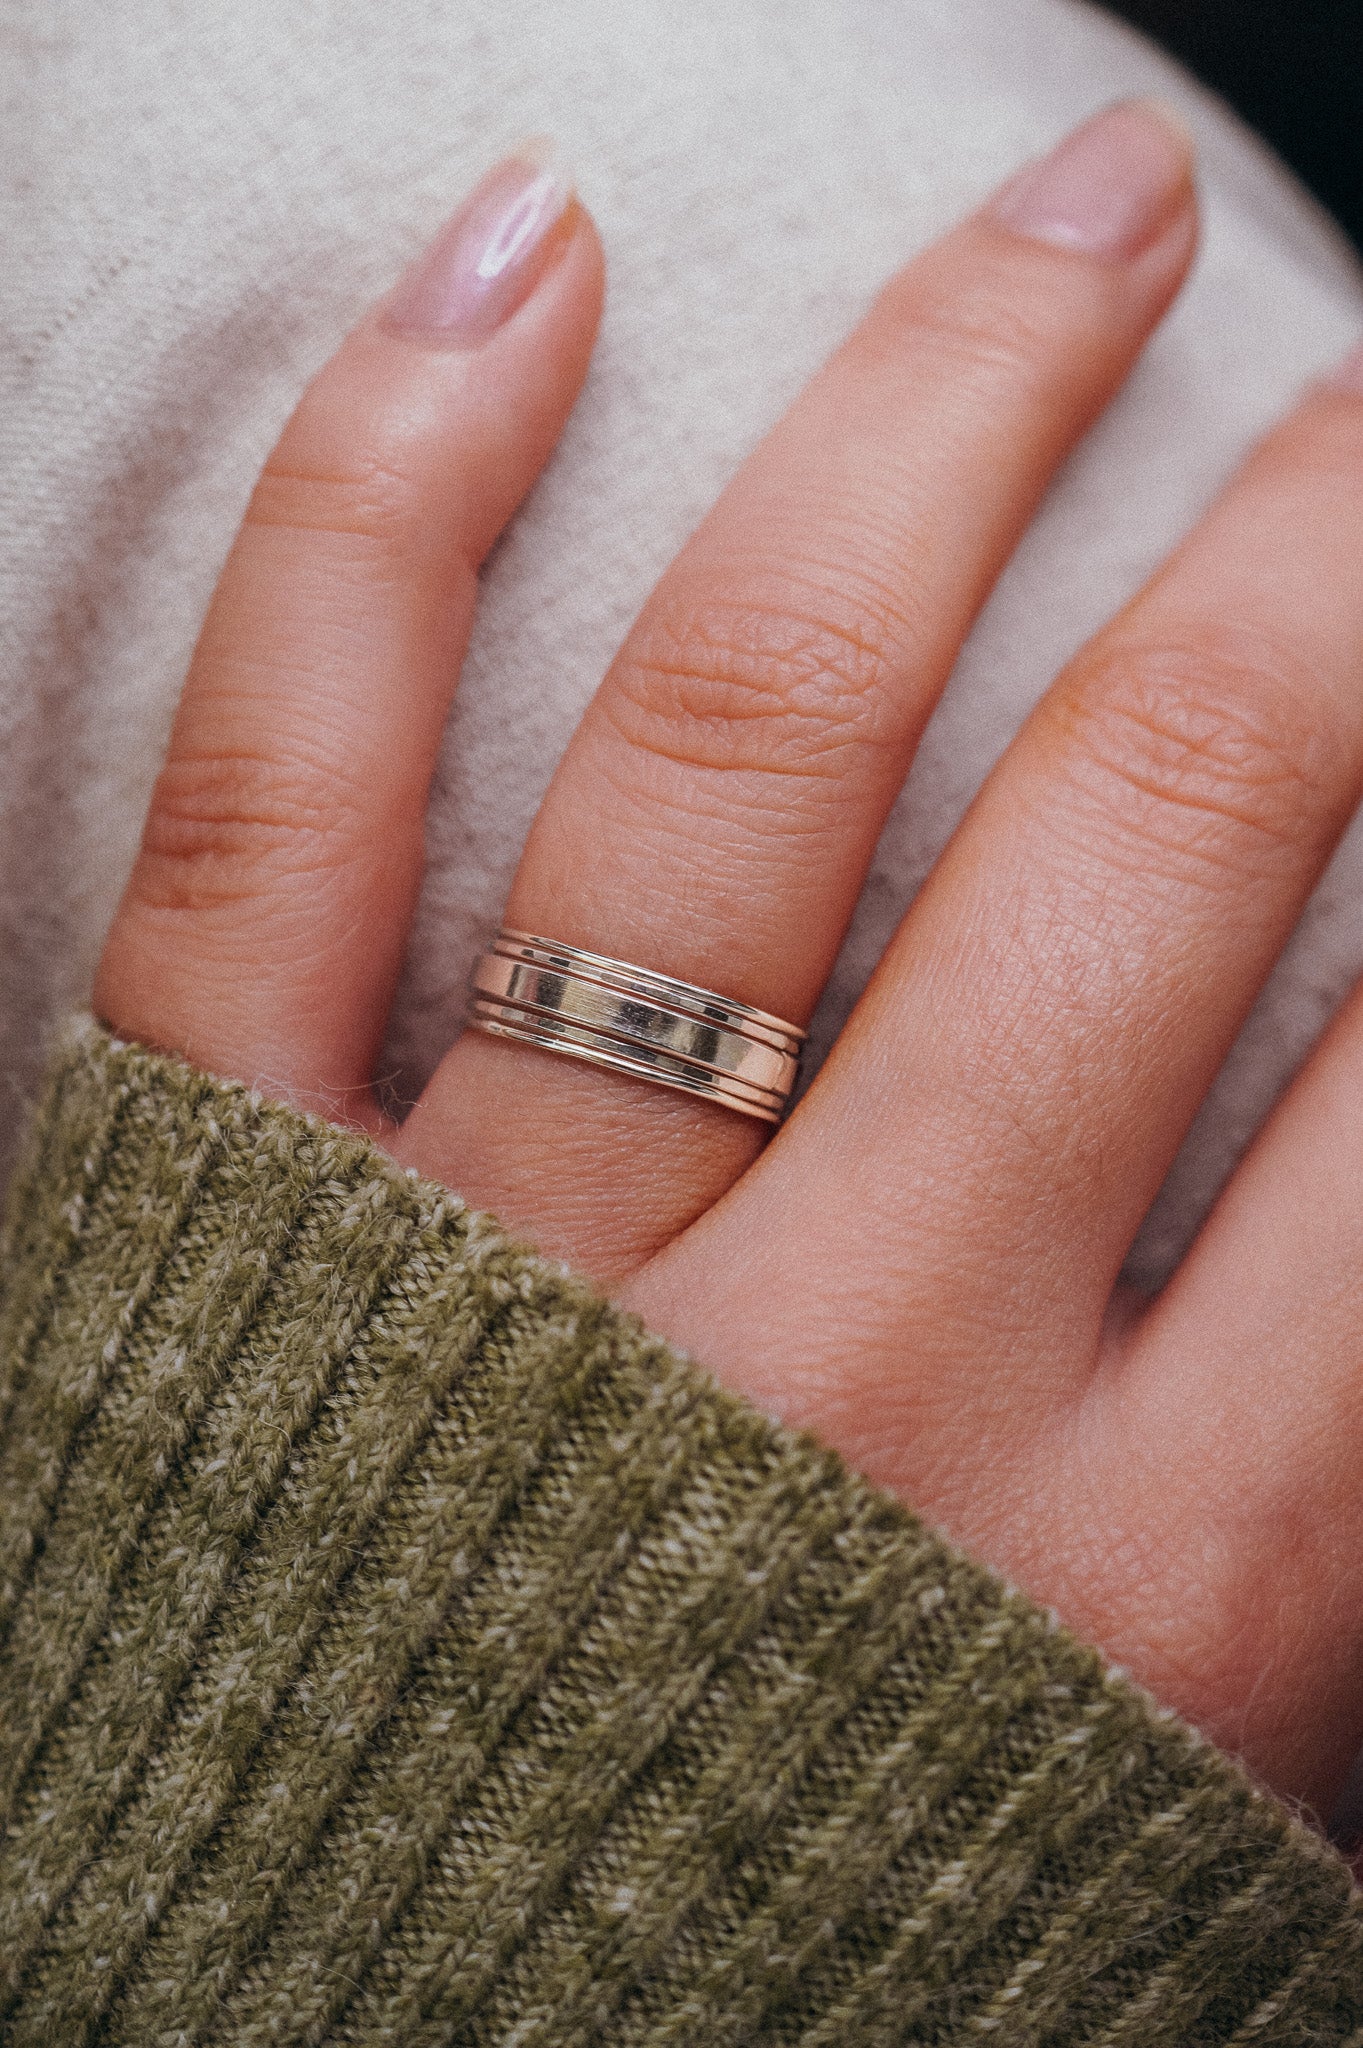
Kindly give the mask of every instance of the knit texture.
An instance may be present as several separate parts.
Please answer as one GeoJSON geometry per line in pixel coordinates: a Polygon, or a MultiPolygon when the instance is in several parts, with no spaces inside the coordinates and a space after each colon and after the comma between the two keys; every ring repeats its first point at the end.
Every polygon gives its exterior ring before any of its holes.
{"type": "MultiPolygon", "coordinates": [[[[639,605],[744,456],[852,327],[885,277],[1067,127],[1117,97],[1158,93],[1197,134],[1205,235],[1194,278],[1118,401],[1058,475],[962,654],[877,850],[847,942],[815,1017],[802,1071],[810,1078],[975,789],[1061,663],[1144,583],[1261,431],[1363,333],[1363,276],[1348,249],[1259,143],[1166,58],[1101,10],[1062,0],[33,0],[0,0],[0,1031],[5,1105],[36,1094],[53,1025],[87,991],[137,845],[191,648],[255,476],[307,382],[491,161],[528,135],[554,135],[574,166],[608,253],[609,306],[586,389],[550,466],[480,576],[478,616],[426,812],[426,877],[379,1069],[410,1103],[457,1031],[469,970],[498,923],[543,789],[639,605]]],[[[1132,1259],[1142,1283],[1163,1280],[1331,1011],[1363,975],[1363,816],[1349,833],[1202,1110],[1132,1259]]],[[[0,1114],[0,1183],[17,1118],[0,1114]]]]}
{"type": "Polygon", "coordinates": [[[0,1462],[0,2037],[11,2048],[83,2044],[506,2044],[888,2048],[888,2044],[1315,2043],[1363,2039],[1363,1922],[1343,1864],[1237,1770],[1044,1617],[809,1442],[773,1427],[573,1279],[350,1135],[83,1026],[63,1050],[9,1213],[0,1319],[5,1424],[0,1462]]]}

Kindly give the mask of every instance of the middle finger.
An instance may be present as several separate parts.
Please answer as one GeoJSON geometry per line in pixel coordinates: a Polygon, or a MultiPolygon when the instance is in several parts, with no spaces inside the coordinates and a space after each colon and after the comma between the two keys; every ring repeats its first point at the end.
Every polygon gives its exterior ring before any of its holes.
{"type": "MultiPolygon", "coordinates": [[[[894,281],[865,320],[740,473],[655,593],[579,728],[535,824],[508,906],[507,924],[697,984],[804,1024],[832,965],[881,827],[968,628],[1060,460],[1119,384],[1184,273],[1196,234],[1187,141],[1156,109],[1123,105],[1097,118],[894,281]]],[[[755,1157],[762,1130],[728,1109],[470,1032],[449,1055],[402,1133],[400,1153],[605,1282],[633,1269],[714,1201],[755,1157]]]]}

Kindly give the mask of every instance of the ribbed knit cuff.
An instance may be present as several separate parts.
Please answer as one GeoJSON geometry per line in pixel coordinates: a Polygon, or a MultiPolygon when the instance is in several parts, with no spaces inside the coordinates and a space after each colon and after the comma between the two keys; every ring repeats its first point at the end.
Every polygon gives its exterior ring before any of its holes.
{"type": "Polygon", "coordinates": [[[1052,1624],[810,1443],[775,1429],[578,1284],[352,1136],[83,1026],[63,1050],[10,1211],[0,1328],[6,1420],[0,1457],[0,2035],[11,2048],[81,2044],[466,2044],[883,2048],[906,2043],[1315,2043],[1345,2041],[1363,2022],[1363,1928],[1343,1864],[1239,1772],[1052,1624]]]}

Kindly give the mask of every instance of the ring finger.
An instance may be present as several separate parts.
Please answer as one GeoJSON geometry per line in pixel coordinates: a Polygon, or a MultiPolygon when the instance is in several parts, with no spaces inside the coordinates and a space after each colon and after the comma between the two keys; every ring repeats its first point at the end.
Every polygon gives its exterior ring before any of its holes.
{"type": "MultiPolygon", "coordinates": [[[[741,472],[660,585],[601,687],[550,788],[514,883],[507,923],[701,985],[804,1024],[832,965],[881,826],[969,626],[1058,463],[1120,383],[1184,274],[1196,234],[1187,141],[1156,109],[1125,105],[1098,117],[902,274],[741,472]]],[[[449,1054],[399,1138],[399,1153],[605,1281],[629,1272],[713,1202],[755,1157],[761,1127],[705,1102],[470,1032],[449,1054]]]]}

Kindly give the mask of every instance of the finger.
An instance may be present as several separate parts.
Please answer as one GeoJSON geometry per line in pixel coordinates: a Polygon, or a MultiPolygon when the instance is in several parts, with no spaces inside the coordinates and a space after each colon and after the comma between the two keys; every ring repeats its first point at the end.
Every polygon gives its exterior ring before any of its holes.
{"type": "Polygon", "coordinates": [[[558,169],[533,148],[492,171],[389,301],[351,336],[309,388],[265,468],[224,571],[191,666],[139,854],[100,967],[95,1003],[116,1028],[323,1111],[359,1114],[383,1028],[421,870],[424,799],[471,619],[478,566],[551,451],[583,378],[599,314],[602,263],[594,232],[558,169]]]}
{"type": "MultiPolygon", "coordinates": [[[[649,967],[804,1023],[833,962],[883,821],[964,636],[1057,464],[1121,381],[1184,273],[1196,235],[1186,139],[1155,110],[1123,106],[1094,122],[902,274],[745,467],[656,591],[594,701],[554,780],[525,851],[506,916],[512,925],[649,967]]],[[[442,1175],[604,1280],[619,1277],[711,1203],[755,1155],[760,1128],[722,1108],[469,1033],[450,1055],[402,1134],[402,1157],[442,1175]]]]}
{"type": "MultiPolygon", "coordinates": [[[[1205,1474],[1217,1472],[1216,1520],[1234,1525],[1212,1553],[1235,1567],[1219,1574],[1213,1590],[1233,1668],[1225,1673],[1204,1659],[1205,1682],[1229,1693],[1238,1668],[1255,1675],[1242,1725],[1230,1731],[1275,1782],[1294,1785],[1321,1804],[1341,1780],[1363,1737],[1363,1502],[1359,1489],[1357,1449],[1363,1393],[1363,991],[1353,993],[1230,1181],[1182,1268],[1136,1329],[1122,1375],[1122,1398],[1133,1435],[1160,1451],[1174,1487],[1207,1519],[1205,1474]],[[1176,1394],[1189,1420],[1176,1438],[1167,1427],[1176,1394]]],[[[1359,494],[1363,497],[1363,360],[1335,402],[1352,405],[1359,494]]]]}
{"type": "Polygon", "coordinates": [[[1358,1482],[1358,1440],[1363,1411],[1363,1236],[1359,1200],[1363,1160],[1363,1009],[1355,996],[1277,1110],[1226,1191],[1185,1264],[1137,1327],[1110,1391],[1129,1451],[1107,1482],[1115,1518],[1135,1522],[1132,1474],[1158,1484],[1163,1519],[1182,1539],[1181,1575],[1195,1586],[1197,1598],[1137,1617],[1159,1660],[1150,1682],[1271,1782],[1326,1815],[1363,1737],[1363,1511],[1358,1482]]]}
{"type": "Polygon", "coordinates": [[[643,1279],[634,1304],[765,1403],[809,1425],[927,1506],[951,1444],[1015,1443],[1088,1387],[1117,1270],[1192,1116],[1356,800],[1363,766],[1363,584],[1363,407],[1339,391],[1318,390],[1260,450],[1152,584],[1064,673],[998,767],[913,908],[808,1100],[748,1182],[643,1279]],[[772,1311],[740,1359],[734,1346],[755,1242],[772,1311]],[[708,1276],[704,1307],[688,1294],[700,1259],[708,1276]],[[817,1337],[800,1313],[811,1298],[821,1303],[817,1337]]]}

